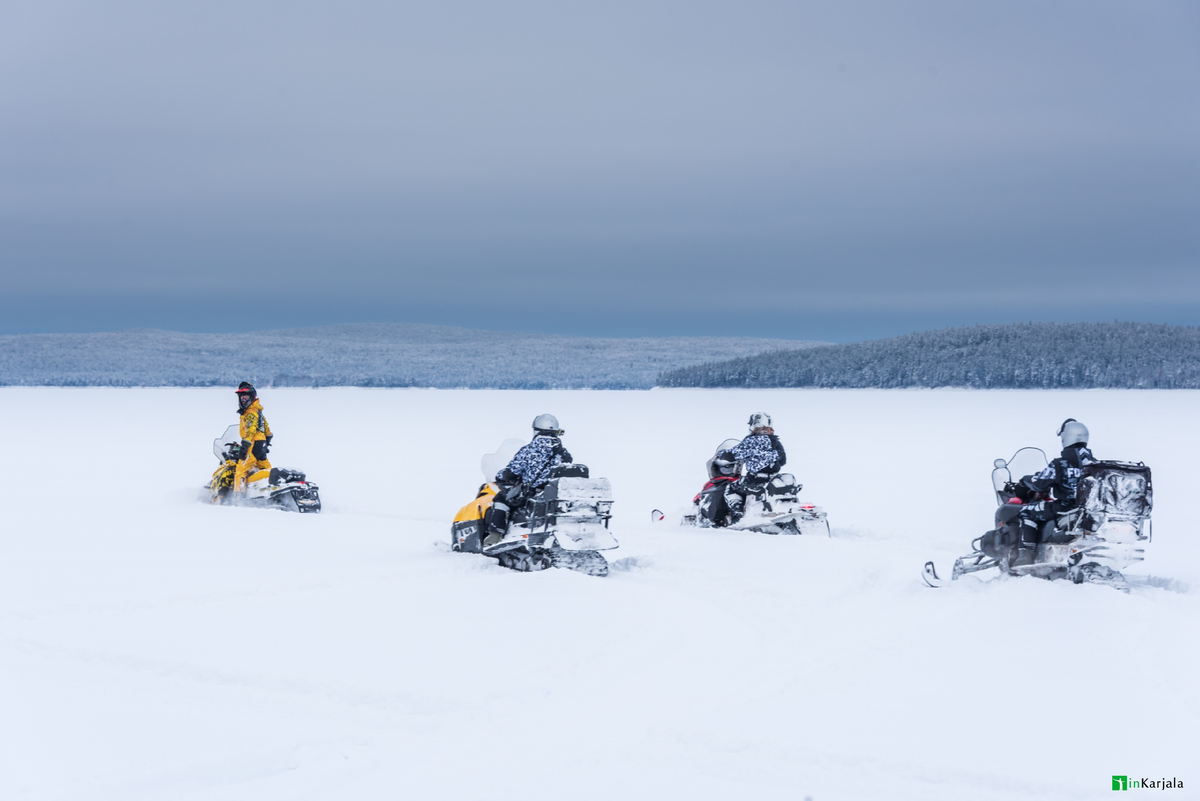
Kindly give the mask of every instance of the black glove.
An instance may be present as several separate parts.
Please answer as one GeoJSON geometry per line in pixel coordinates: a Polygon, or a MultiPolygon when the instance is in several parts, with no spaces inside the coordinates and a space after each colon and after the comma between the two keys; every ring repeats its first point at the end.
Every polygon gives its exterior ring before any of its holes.
{"type": "Polygon", "coordinates": [[[1028,503],[1029,499],[1037,494],[1032,489],[1023,483],[1010,481],[1005,484],[1003,489],[1007,493],[1017,498],[1023,503],[1028,503]]]}
{"type": "Polygon", "coordinates": [[[1045,490],[1039,486],[1034,476],[1026,476],[1021,479],[1021,484],[1025,492],[1030,492],[1037,494],[1044,492],[1045,490]]]}

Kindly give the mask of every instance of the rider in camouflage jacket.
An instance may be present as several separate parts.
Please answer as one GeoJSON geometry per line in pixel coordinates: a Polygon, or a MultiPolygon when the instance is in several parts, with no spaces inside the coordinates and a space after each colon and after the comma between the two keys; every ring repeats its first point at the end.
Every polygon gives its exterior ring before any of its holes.
{"type": "Polygon", "coordinates": [[[719,454],[717,458],[725,458],[742,462],[745,472],[739,480],[729,483],[725,490],[725,498],[730,510],[730,523],[737,523],[744,516],[746,495],[760,493],[768,482],[786,463],[786,454],[782,444],[769,424],[771,419],[766,414],[757,414],[751,417],[751,434],[745,438],[735,447],[719,454]],[[754,425],[763,421],[766,425],[754,425]]]}

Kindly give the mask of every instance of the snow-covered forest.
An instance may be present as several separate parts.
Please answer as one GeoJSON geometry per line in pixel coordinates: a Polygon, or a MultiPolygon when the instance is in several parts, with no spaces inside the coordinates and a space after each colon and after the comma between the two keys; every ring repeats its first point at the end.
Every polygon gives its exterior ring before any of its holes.
{"type": "Polygon", "coordinates": [[[1040,389],[1067,388],[1146,388],[1169,389],[1200,388],[1200,328],[1180,326],[1118,322],[1061,324],[1041,323],[964,327],[917,333],[888,339],[766,353],[664,371],[657,384],[664,387],[784,387],[869,388],[942,387],[1040,389]]]}
{"type": "Polygon", "coordinates": [[[656,385],[666,387],[816,387],[841,388],[961,387],[974,388],[1200,388],[1200,328],[1133,323],[1077,324],[1032,323],[937,330],[887,339],[845,344],[727,337],[597,338],[478,331],[458,327],[390,324],[337,326],[239,334],[203,334],[150,330],[84,334],[36,334],[0,336],[0,386],[226,386],[246,379],[260,386],[338,386],[531,389],[644,389],[656,385]]]}
{"type": "Polygon", "coordinates": [[[220,386],[247,380],[259,386],[340,386],[533,389],[566,388],[628,389],[649,388],[661,372],[699,363],[809,345],[799,341],[745,338],[693,337],[612,339],[479,331],[447,326],[380,324],[338,326],[237,334],[201,334],[151,330],[82,334],[39,334],[0,336],[0,386],[220,386]]]}

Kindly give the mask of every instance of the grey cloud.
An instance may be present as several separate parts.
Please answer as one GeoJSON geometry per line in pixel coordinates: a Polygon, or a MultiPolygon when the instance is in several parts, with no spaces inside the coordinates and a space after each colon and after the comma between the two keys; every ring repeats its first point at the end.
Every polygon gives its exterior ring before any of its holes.
{"type": "Polygon", "coordinates": [[[837,327],[870,333],[889,312],[900,328],[1000,321],[988,299],[999,282],[1012,320],[1071,315],[1058,300],[1071,291],[1101,320],[1120,312],[1170,322],[1195,322],[1200,192],[1200,11],[1191,3],[838,3],[215,3],[201,4],[21,2],[0,9],[0,231],[7,330],[33,330],[69,307],[71,323],[105,328],[155,324],[164,308],[177,327],[205,331],[232,325],[207,302],[189,312],[187,298],[228,296],[245,280],[259,281],[292,317],[271,319],[270,326],[385,320],[464,323],[419,316],[460,314],[481,327],[575,330],[613,334],[701,330],[726,311],[735,333],[832,338],[855,335],[780,330],[753,310],[822,303],[838,310],[837,327]],[[518,310],[545,292],[582,305],[531,321],[518,310]]]}

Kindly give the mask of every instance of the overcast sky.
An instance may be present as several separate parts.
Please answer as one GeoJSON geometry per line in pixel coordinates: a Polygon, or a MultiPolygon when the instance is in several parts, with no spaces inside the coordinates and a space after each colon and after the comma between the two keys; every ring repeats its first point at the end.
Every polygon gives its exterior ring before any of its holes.
{"type": "Polygon", "coordinates": [[[849,340],[959,324],[1036,320],[1133,320],[1200,324],[1200,3],[1190,2],[626,2],[222,2],[77,2],[6,0],[0,14],[0,333],[165,328],[198,331],[234,331],[348,322],[425,322],[493,329],[612,335],[727,334],[849,340]]]}

